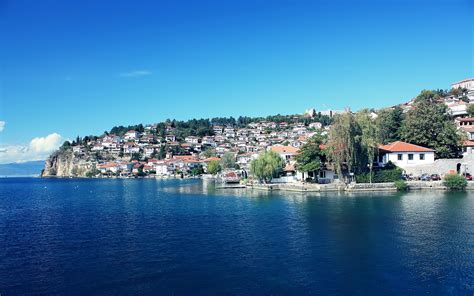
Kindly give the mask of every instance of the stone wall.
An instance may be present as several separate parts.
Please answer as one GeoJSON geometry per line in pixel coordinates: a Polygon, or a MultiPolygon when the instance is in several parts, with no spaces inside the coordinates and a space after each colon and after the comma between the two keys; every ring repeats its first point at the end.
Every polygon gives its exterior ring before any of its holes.
{"type": "Polygon", "coordinates": [[[419,176],[423,174],[439,174],[441,177],[449,173],[456,173],[459,167],[460,172],[466,172],[474,174],[474,159],[470,158],[464,158],[462,159],[440,159],[436,160],[433,164],[424,165],[420,165],[412,167],[407,167],[403,168],[407,174],[412,174],[415,176],[419,176]]]}

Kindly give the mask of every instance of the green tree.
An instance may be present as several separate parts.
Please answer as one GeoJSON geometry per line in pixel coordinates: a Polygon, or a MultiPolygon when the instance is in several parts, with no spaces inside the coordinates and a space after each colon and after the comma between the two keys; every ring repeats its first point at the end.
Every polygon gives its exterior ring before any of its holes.
{"type": "Polygon", "coordinates": [[[309,139],[309,140],[306,144],[301,147],[298,154],[295,158],[296,162],[296,166],[298,170],[304,173],[307,172],[313,172],[317,171],[321,168],[322,160],[323,153],[320,147],[322,143],[322,138],[318,134],[309,139]]]}
{"type": "Polygon", "coordinates": [[[230,169],[235,168],[236,163],[235,156],[234,154],[230,152],[226,152],[222,157],[220,164],[223,169],[230,169]]]}
{"type": "Polygon", "coordinates": [[[202,156],[206,158],[215,157],[216,155],[216,150],[211,148],[210,148],[206,149],[206,150],[202,152],[202,156]]]}
{"type": "Polygon", "coordinates": [[[250,170],[253,175],[261,182],[265,182],[266,183],[271,182],[274,176],[282,170],[284,165],[284,161],[279,154],[273,151],[266,151],[259,155],[259,157],[251,162],[250,166],[250,170]]]}
{"type": "Polygon", "coordinates": [[[160,150],[157,156],[159,160],[160,159],[161,161],[161,159],[165,159],[166,157],[166,147],[163,143],[160,147],[160,150]]]}
{"type": "Polygon", "coordinates": [[[200,165],[198,166],[193,168],[190,173],[191,173],[192,176],[195,176],[200,175],[204,173],[203,167],[200,165]]]}
{"type": "Polygon", "coordinates": [[[345,113],[335,115],[333,119],[333,123],[329,132],[328,141],[328,159],[333,162],[337,173],[342,176],[343,170],[346,170],[350,172],[358,172],[363,171],[366,167],[367,157],[362,148],[361,141],[362,132],[354,116],[350,111],[345,113]]]}
{"type": "MultiPolygon", "coordinates": [[[[364,109],[356,114],[356,120],[361,132],[360,143],[364,152],[366,153],[367,163],[369,170],[369,176],[373,176],[372,175],[373,163],[378,150],[379,141],[378,143],[379,136],[377,126],[375,122],[371,116],[371,112],[367,109],[364,109]]],[[[370,177],[369,182],[372,183],[372,178],[370,177]]]]}
{"type": "Polygon", "coordinates": [[[221,171],[221,167],[219,161],[215,160],[211,160],[207,165],[207,172],[213,175],[215,175],[221,171]]]}
{"type": "Polygon", "coordinates": [[[376,120],[377,128],[379,132],[379,142],[383,144],[391,143],[400,139],[400,129],[403,119],[403,113],[402,109],[398,106],[390,109],[384,109],[379,112],[376,120]]]}
{"type": "Polygon", "coordinates": [[[470,117],[474,117],[474,104],[469,104],[467,108],[467,111],[470,117]]]}
{"type": "Polygon", "coordinates": [[[412,108],[407,114],[401,128],[401,138],[405,141],[414,144],[434,149],[438,158],[453,158],[460,156],[460,146],[461,136],[457,130],[455,125],[447,112],[447,108],[445,104],[439,101],[439,96],[434,92],[425,90],[416,98],[412,108]]]}
{"type": "Polygon", "coordinates": [[[93,168],[87,172],[86,173],[86,177],[90,178],[93,177],[94,177],[100,174],[100,171],[98,169],[94,167],[95,168],[93,168]]]}

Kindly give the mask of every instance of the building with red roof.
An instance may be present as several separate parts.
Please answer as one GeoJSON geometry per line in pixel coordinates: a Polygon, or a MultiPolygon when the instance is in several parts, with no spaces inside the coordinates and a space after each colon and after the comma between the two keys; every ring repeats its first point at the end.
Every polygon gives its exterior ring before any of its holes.
{"type": "Polygon", "coordinates": [[[389,144],[379,146],[379,157],[378,162],[380,166],[383,166],[390,161],[394,164],[402,168],[411,166],[431,164],[434,163],[435,151],[432,149],[417,145],[401,141],[397,141],[389,144]]]}

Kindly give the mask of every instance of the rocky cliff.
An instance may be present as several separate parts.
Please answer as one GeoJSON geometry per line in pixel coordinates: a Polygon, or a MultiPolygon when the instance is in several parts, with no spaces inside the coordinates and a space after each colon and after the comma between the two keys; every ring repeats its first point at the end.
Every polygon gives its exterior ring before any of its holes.
{"type": "Polygon", "coordinates": [[[62,177],[83,177],[94,167],[91,161],[87,158],[83,156],[79,156],[74,153],[71,149],[60,149],[52,154],[45,162],[45,166],[42,172],[41,177],[49,177],[53,176],[62,177]]]}

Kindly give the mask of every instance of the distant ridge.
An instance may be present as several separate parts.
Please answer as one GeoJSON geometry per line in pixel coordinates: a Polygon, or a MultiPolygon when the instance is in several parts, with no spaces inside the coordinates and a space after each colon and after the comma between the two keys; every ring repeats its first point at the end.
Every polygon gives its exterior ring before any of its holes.
{"type": "Polygon", "coordinates": [[[45,160],[40,160],[38,161],[33,161],[18,163],[0,164],[0,177],[39,177],[42,169],[44,168],[45,160]]]}

